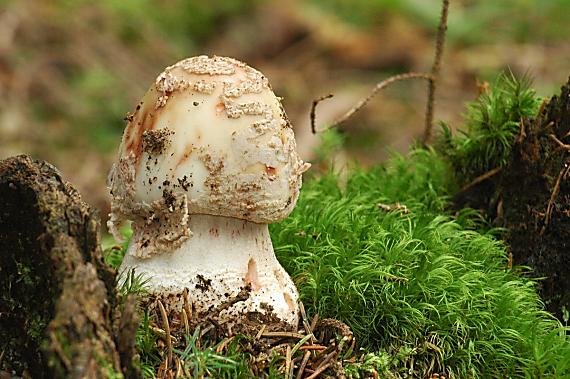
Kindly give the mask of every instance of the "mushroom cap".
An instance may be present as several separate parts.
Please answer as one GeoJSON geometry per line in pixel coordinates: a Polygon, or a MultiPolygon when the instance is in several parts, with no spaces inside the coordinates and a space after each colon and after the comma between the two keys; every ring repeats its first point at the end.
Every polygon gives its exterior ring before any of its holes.
{"type": "Polygon", "coordinates": [[[258,71],[235,59],[223,57],[199,56],[185,59],[165,69],[145,95],[133,114],[127,116],[128,123],[123,136],[118,159],[110,175],[112,202],[112,222],[124,219],[144,218],[148,224],[155,213],[150,209],[165,205],[172,212],[191,214],[205,214],[237,218],[259,223],[271,223],[285,218],[295,206],[301,185],[301,174],[310,166],[298,158],[293,131],[278,97],[272,91],[267,79],[258,71]]]}

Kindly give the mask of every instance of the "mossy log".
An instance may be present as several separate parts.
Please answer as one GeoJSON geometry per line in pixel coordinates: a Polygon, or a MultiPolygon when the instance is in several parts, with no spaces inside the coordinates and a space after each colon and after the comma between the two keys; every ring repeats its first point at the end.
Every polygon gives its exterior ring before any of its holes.
{"type": "Polygon", "coordinates": [[[105,378],[122,372],[119,349],[116,345],[112,325],[112,316],[114,304],[114,273],[103,264],[99,238],[99,219],[93,209],[83,202],[77,190],[63,180],[56,168],[45,162],[33,160],[26,156],[17,156],[0,162],[0,351],[3,355],[0,372],[35,377],[74,377],[105,378]]]}

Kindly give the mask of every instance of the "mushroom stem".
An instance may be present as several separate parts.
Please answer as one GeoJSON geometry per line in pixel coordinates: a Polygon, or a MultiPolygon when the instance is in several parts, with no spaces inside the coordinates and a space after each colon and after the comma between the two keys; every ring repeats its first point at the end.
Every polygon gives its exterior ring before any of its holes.
{"type": "Polygon", "coordinates": [[[265,314],[271,311],[280,319],[291,325],[296,325],[298,318],[298,293],[292,281],[275,256],[267,224],[259,224],[239,219],[220,216],[202,215],[190,215],[188,225],[193,235],[172,252],[163,252],[147,258],[137,257],[137,251],[140,247],[141,236],[148,232],[145,228],[157,227],[152,224],[141,228],[133,228],[138,235],[134,234],[120,270],[129,270],[134,268],[136,273],[141,274],[148,280],[148,289],[150,293],[164,297],[174,295],[168,303],[169,307],[181,311],[183,300],[181,294],[188,288],[188,302],[194,305],[198,312],[213,309],[233,299],[246,287],[251,290],[249,299],[239,302],[223,312],[234,314],[246,314],[250,312],[259,312],[265,314]]]}

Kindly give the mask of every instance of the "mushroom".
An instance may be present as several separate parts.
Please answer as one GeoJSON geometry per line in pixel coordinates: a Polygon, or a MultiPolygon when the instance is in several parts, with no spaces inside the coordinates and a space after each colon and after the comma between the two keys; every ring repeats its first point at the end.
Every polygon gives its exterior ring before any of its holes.
{"type": "Polygon", "coordinates": [[[118,228],[124,220],[132,220],[133,235],[120,270],[134,270],[147,278],[150,296],[164,299],[170,309],[181,310],[184,300],[192,304],[198,313],[220,308],[222,318],[235,321],[251,312],[273,316],[291,326],[296,326],[298,319],[298,293],[290,277],[276,259],[268,230],[268,224],[285,219],[295,206],[301,185],[301,174],[311,166],[298,158],[293,130],[280,102],[271,89],[266,78],[260,72],[237,60],[224,57],[197,56],[185,59],[165,69],[145,95],[133,114],[127,114],[128,124],[124,132],[117,160],[109,176],[112,199],[109,229],[120,240],[118,228]],[[239,298],[244,290],[249,291],[247,299],[239,298]]]}

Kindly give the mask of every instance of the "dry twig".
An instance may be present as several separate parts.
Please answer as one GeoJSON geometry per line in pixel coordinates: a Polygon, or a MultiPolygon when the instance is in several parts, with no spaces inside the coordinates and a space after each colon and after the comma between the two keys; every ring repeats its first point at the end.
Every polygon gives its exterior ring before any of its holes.
{"type": "Polygon", "coordinates": [[[570,145],[566,144],[565,144],[561,141],[553,134],[548,134],[549,138],[553,140],[557,145],[564,149],[568,151],[570,151],[570,145]]]}
{"type": "MultiPolygon", "coordinates": [[[[166,332],[162,329],[158,327],[151,325],[150,328],[151,331],[157,336],[162,339],[166,341],[167,337],[167,336],[166,332]]],[[[175,344],[178,342],[177,338],[171,335],[170,336],[170,340],[175,344]]]]}
{"type": "Polygon", "coordinates": [[[378,203],[377,206],[380,209],[386,212],[390,212],[395,210],[399,210],[400,211],[404,214],[409,214],[410,210],[404,205],[399,203],[399,202],[394,203],[396,204],[390,204],[378,203]]]}
{"type": "Polygon", "coordinates": [[[168,352],[167,360],[168,364],[166,364],[167,368],[172,361],[172,353],[173,355],[172,347],[172,343],[170,333],[170,327],[167,314],[165,309],[161,301],[159,299],[158,304],[161,315],[163,321],[165,334],[166,336],[165,341],[167,346],[168,352]]]}
{"type": "Polygon", "coordinates": [[[285,374],[285,378],[288,379],[289,379],[290,375],[290,374],[292,371],[292,353],[291,346],[289,345],[287,345],[286,351],[286,355],[285,374]]]}
{"type": "Polygon", "coordinates": [[[310,325],[311,331],[314,331],[316,327],[319,320],[319,316],[318,313],[314,315],[310,325]]]}
{"type": "Polygon", "coordinates": [[[305,337],[306,336],[300,333],[290,332],[284,332],[276,331],[274,332],[263,332],[262,335],[263,337],[284,338],[292,338],[301,339],[305,337]]]}
{"type": "Polygon", "coordinates": [[[255,335],[255,340],[259,340],[264,332],[266,328],[267,325],[263,325],[260,329],[256,336],[255,335]]]}
{"type": "Polygon", "coordinates": [[[188,316],[186,311],[183,307],[182,312],[182,316],[184,324],[184,328],[186,335],[190,335],[189,322],[188,316]]]}
{"type": "Polygon", "coordinates": [[[311,129],[312,133],[315,134],[317,133],[316,126],[316,106],[322,101],[333,97],[335,95],[331,94],[329,94],[320,97],[314,100],[313,100],[310,113],[311,129]]]}
{"type": "Polygon", "coordinates": [[[192,312],[192,308],[189,303],[188,300],[188,293],[189,293],[188,289],[185,289],[183,292],[183,301],[184,299],[183,305],[184,311],[185,309],[186,316],[188,320],[192,319],[193,315],[192,312]]]}
{"type": "Polygon", "coordinates": [[[311,355],[311,353],[310,351],[306,351],[304,355],[300,366],[297,374],[296,379],[301,379],[304,373],[305,369],[306,366],[311,355]]]}
{"type": "MultiPolygon", "coordinates": [[[[311,334],[313,334],[313,329],[312,329],[305,311],[304,304],[301,302],[299,302],[300,314],[301,312],[303,326],[304,326],[306,333],[311,334]]],[[[316,341],[316,339],[313,335],[310,340],[311,342],[312,343],[316,341]]]]}
{"type": "Polygon", "coordinates": [[[472,181],[461,188],[458,193],[462,193],[466,191],[476,185],[490,178],[498,173],[502,170],[502,167],[496,167],[477,177],[472,181]]]}
{"type": "Polygon", "coordinates": [[[426,108],[426,112],[424,134],[422,138],[422,144],[425,148],[430,141],[433,129],[434,106],[435,100],[436,83],[439,76],[444,49],[446,36],[449,5],[449,0],[443,0],[439,24],[437,33],[434,60],[430,74],[424,73],[413,72],[396,75],[389,78],[378,83],[369,94],[343,115],[335,120],[328,126],[320,130],[316,129],[316,107],[320,102],[333,96],[332,93],[318,98],[313,101],[310,113],[311,129],[312,133],[314,134],[328,130],[337,126],[350,118],[363,107],[381,90],[391,84],[398,81],[419,78],[428,79],[428,96],[426,108]]]}
{"type": "Polygon", "coordinates": [[[322,345],[304,345],[306,346],[302,346],[298,349],[301,350],[309,351],[312,350],[319,350],[317,351],[325,350],[326,348],[326,346],[322,345]]]}
{"type": "Polygon", "coordinates": [[[396,82],[406,80],[420,78],[430,80],[432,79],[432,75],[425,73],[411,72],[392,76],[378,83],[366,97],[362,99],[342,116],[336,119],[329,126],[317,131],[315,117],[316,119],[316,107],[320,102],[333,96],[332,94],[326,95],[314,100],[312,104],[310,115],[311,121],[311,129],[313,134],[320,133],[335,127],[345,122],[368,103],[379,91],[396,82]]]}
{"type": "Polygon", "coordinates": [[[176,371],[175,378],[181,378],[184,374],[183,368],[182,367],[182,363],[179,357],[177,355],[176,357],[176,371]]]}
{"type": "Polygon", "coordinates": [[[542,228],[540,233],[542,236],[545,232],[548,226],[552,216],[553,206],[554,208],[554,202],[559,191],[561,182],[563,178],[567,176],[570,170],[570,162],[566,161],[564,168],[560,172],[558,176],[550,198],[548,203],[547,208],[545,215],[545,219],[543,228],[542,228]]]}
{"type": "Polygon", "coordinates": [[[226,338],[222,341],[216,349],[217,354],[218,353],[222,352],[229,343],[233,340],[235,336],[231,336],[233,337],[226,338]]]}
{"type": "Polygon", "coordinates": [[[327,369],[331,366],[331,363],[324,364],[326,365],[321,366],[316,370],[309,376],[305,379],[314,379],[316,378],[327,369]]]}

